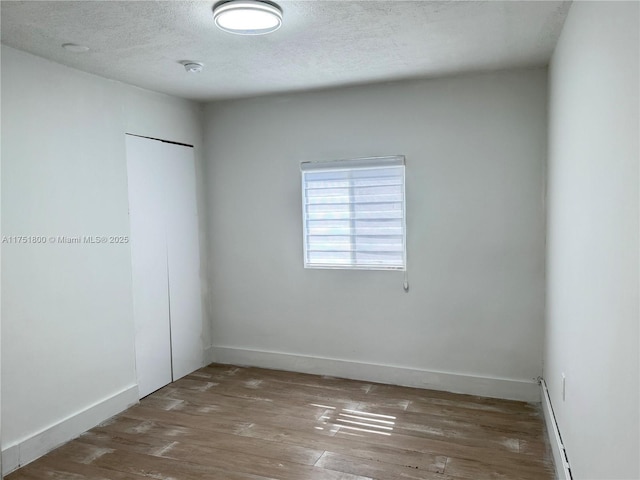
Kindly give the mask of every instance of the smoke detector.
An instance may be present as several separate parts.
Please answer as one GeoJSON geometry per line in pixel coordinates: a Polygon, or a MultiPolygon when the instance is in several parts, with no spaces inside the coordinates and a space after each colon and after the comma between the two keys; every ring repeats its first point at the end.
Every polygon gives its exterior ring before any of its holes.
{"type": "Polygon", "coordinates": [[[203,71],[204,66],[202,63],[196,62],[183,62],[183,65],[185,69],[188,73],[199,73],[203,71]]]}

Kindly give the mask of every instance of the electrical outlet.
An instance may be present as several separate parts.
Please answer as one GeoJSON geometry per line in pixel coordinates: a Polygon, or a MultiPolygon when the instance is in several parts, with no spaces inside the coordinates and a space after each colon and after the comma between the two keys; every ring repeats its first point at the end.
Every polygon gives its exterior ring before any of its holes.
{"type": "Polygon", "coordinates": [[[562,378],[562,401],[564,402],[566,398],[566,378],[564,372],[561,374],[562,378]]]}

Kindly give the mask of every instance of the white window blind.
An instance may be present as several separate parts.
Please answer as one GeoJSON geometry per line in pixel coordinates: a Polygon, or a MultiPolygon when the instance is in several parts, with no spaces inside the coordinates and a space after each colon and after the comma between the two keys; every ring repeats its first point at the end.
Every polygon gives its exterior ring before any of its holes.
{"type": "Polygon", "coordinates": [[[333,268],[406,270],[405,175],[405,156],[394,156],[323,162],[305,162],[301,164],[302,179],[304,252],[304,268],[333,268]]]}

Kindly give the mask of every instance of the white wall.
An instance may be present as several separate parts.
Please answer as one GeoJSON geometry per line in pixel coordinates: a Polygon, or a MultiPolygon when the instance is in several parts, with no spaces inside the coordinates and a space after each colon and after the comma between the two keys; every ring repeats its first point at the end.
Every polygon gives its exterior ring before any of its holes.
{"type": "Polygon", "coordinates": [[[542,373],[544,264],[544,168],[546,152],[546,72],[545,68],[432,80],[415,81],[213,103],[207,106],[205,116],[211,264],[213,336],[216,360],[270,366],[516,398],[539,399],[534,379],[542,373]],[[403,153],[407,159],[408,257],[411,292],[403,293],[401,272],[303,270],[299,162],[307,160],[324,160],[403,153]]]}
{"type": "MultiPolygon", "coordinates": [[[[2,328],[2,309],[0,308],[0,413],[2,411],[2,401],[1,403],[2,395],[2,356],[1,352],[2,338],[1,334],[2,328]]],[[[2,447],[1,449],[2,429],[2,415],[0,414],[0,480],[2,480],[3,476],[2,447]]],[[[0,225],[1,226],[1,202],[2,194],[1,196],[2,186],[2,156],[0,151],[0,225]]],[[[1,274],[0,277],[0,306],[2,305],[2,287],[1,274]]],[[[0,272],[2,267],[2,250],[0,247],[0,272]]],[[[0,74],[0,92],[2,82],[0,74]]],[[[2,230],[0,226],[0,236],[1,236],[2,230]]],[[[1,137],[1,130],[0,132],[0,139],[1,137]]],[[[1,97],[0,99],[0,105],[1,103],[1,97]]],[[[1,110],[1,104],[0,106],[0,112],[1,110]]]]}
{"type": "Polygon", "coordinates": [[[639,4],[635,2],[573,2],[552,61],[550,73],[550,96],[547,327],[544,375],[575,479],[639,479],[639,404],[639,246],[639,142],[639,4]],[[562,399],[561,374],[566,374],[566,400],[562,399]]]}
{"type": "MultiPolygon", "coordinates": [[[[137,400],[131,284],[131,262],[129,245],[55,245],[48,242],[44,245],[2,244],[2,443],[5,471],[13,468],[96,423],[137,400]]],[[[2,235],[74,236],[79,235],[129,235],[125,143],[125,131],[194,144],[201,153],[200,107],[196,104],[145,91],[70,69],[3,46],[2,54],[2,235]]],[[[209,345],[208,330],[203,330],[203,347],[209,345]]]]}

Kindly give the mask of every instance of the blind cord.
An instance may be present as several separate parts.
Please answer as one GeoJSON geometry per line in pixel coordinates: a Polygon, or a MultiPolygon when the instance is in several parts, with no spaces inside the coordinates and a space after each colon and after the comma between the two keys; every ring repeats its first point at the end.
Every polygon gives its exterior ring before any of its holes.
{"type": "Polygon", "coordinates": [[[406,293],[410,292],[409,291],[408,270],[407,272],[406,266],[404,272],[404,277],[403,288],[406,293]]]}

